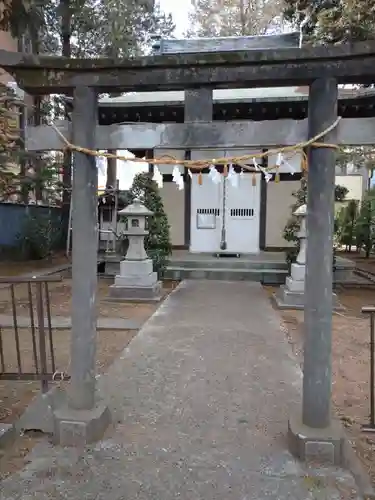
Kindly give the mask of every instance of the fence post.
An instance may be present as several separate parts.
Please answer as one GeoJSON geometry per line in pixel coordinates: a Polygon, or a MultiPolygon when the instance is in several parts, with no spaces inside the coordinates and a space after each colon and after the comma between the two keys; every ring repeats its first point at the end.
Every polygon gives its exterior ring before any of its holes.
{"type": "Polygon", "coordinates": [[[46,341],[45,330],[44,317],[43,298],[42,287],[43,285],[40,281],[35,283],[36,291],[36,303],[38,323],[39,341],[40,368],[41,383],[42,391],[44,393],[48,391],[48,381],[47,377],[48,371],[47,364],[46,341]]]}

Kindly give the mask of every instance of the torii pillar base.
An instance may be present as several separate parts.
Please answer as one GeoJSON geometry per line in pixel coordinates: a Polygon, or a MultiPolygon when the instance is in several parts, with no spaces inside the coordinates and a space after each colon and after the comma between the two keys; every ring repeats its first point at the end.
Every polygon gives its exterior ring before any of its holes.
{"type": "Polygon", "coordinates": [[[321,429],[313,429],[303,424],[301,415],[295,414],[290,417],[288,424],[288,435],[289,449],[292,454],[301,461],[318,463],[339,466],[343,464],[344,449],[344,433],[340,422],[333,419],[328,427],[321,429]]]}
{"type": "Polygon", "coordinates": [[[74,410],[67,405],[54,411],[54,432],[53,439],[54,443],[62,446],[73,447],[80,447],[100,440],[104,434],[111,422],[111,416],[108,407],[103,404],[98,404],[89,410],[74,410]]]}

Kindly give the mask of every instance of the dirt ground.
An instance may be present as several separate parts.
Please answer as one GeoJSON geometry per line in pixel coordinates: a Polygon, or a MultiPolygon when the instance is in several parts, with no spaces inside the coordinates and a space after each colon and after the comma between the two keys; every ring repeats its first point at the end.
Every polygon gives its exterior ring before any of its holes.
{"type": "MultiPolygon", "coordinates": [[[[341,304],[345,306],[346,311],[334,313],[333,318],[333,334],[332,349],[333,371],[333,400],[335,411],[345,426],[360,459],[375,485],[375,435],[365,434],[361,431],[361,425],[369,423],[369,347],[370,323],[369,318],[361,314],[361,307],[368,305],[375,305],[375,289],[346,289],[337,292],[341,304]]],[[[302,364],[303,341],[303,311],[286,311],[282,313],[284,330],[295,353],[302,364]]],[[[270,293],[274,291],[271,287],[267,288],[270,293]]]]}
{"type": "Polygon", "coordinates": [[[370,272],[375,274],[375,257],[373,254],[368,258],[366,258],[363,252],[359,253],[355,252],[338,252],[337,255],[341,257],[349,259],[355,262],[357,268],[364,271],[370,272]]]}
{"type": "Polygon", "coordinates": [[[32,261],[0,261],[0,276],[13,276],[30,273],[30,272],[35,271],[46,269],[70,263],[65,254],[57,254],[48,259],[32,261]]]}
{"type": "MultiPolygon", "coordinates": [[[[112,302],[108,301],[110,280],[99,278],[98,282],[97,301],[97,313],[99,317],[107,318],[136,319],[142,320],[149,317],[154,312],[155,308],[154,304],[138,303],[128,303],[112,302]]],[[[48,283],[51,316],[60,316],[67,317],[71,316],[71,296],[72,280],[67,278],[62,281],[55,283],[48,283]]],[[[30,305],[28,295],[28,284],[15,284],[14,291],[17,307],[17,314],[20,316],[29,316],[29,309],[30,305]]],[[[12,315],[11,287],[0,288],[0,314],[12,315]]],[[[164,287],[165,293],[169,293],[176,284],[172,282],[165,282],[164,287]]],[[[32,286],[33,308],[36,314],[35,287],[34,283],[32,286]]],[[[44,307],[46,307],[45,295],[43,295],[44,307]]]]}
{"type": "MultiPolygon", "coordinates": [[[[98,291],[97,298],[98,306],[97,310],[98,316],[108,318],[133,319],[137,319],[141,320],[146,319],[152,314],[155,309],[153,304],[133,303],[123,304],[106,301],[108,297],[108,288],[111,283],[109,280],[99,278],[98,283],[98,291]]],[[[48,283],[51,312],[52,316],[71,316],[71,292],[72,280],[67,278],[60,282],[54,283],[48,283]]],[[[63,255],[58,255],[47,260],[39,261],[17,262],[0,262],[0,276],[14,276],[28,273],[34,271],[45,269],[68,263],[67,258],[63,255]]],[[[24,284],[16,284],[14,287],[14,292],[17,305],[17,314],[20,316],[28,316],[30,307],[28,295],[28,285],[24,284]]],[[[11,290],[9,286],[0,286],[0,314],[12,314],[11,290]]],[[[166,282],[164,287],[167,294],[175,285],[170,282],[166,282]]],[[[33,309],[36,314],[35,291],[35,285],[32,286],[33,309]]],[[[45,290],[43,292],[44,310],[46,316],[46,311],[45,290]]]]}
{"type": "MultiPolygon", "coordinates": [[[[0,332],[0,370],[9,373],[17,373],[21,361],[21,372],[36,373],[36,368],[33,337],[31,328],[18,328],[18,339],[21,355],[17,360],[16,339],[14,328],[2,328],[0,332]]],[[[13,382],[0,380],[0,422],[11,422],[19,415],[39,390],[39,382],[17,381],[13,382]]],[[[150,317],[160,304],[132,303],[112,303],[104,301],[108,295],[108,287],[110,283],[108,280],[99,280],[98,293],[98,313],[100,317],[134,319],[143,323],[150,317]]],[[[123,331],[119,330],[109,331],[99,330],[98,335],[97,358],[97,369],[99,373],[104,371],[121,351],[125,348],[137,331],[123,331]]],[[[48,372],[69,373],[70,355],[70,330],[52,329],[52,337],[55,365],[52,365],[51,346],[48,330],[46,330],[47,364],[48,372]]],[[[50,286],[51,316],[70,316],[71,296],[71,280],[64,281],[50,286]]],[[[18,316],[29,316],[29,305],[26,284],[15,285],[15,292],[18,316]]],[[[10,289],[0,289],[0,314],[11,314],[10,289]]],[[[166,295],[175,287],[176,283],[166,281],[164,289],[166,295]]],[[[36,328],[35,337],[36,352],[39,354],[38,331],[36,328]]]]}

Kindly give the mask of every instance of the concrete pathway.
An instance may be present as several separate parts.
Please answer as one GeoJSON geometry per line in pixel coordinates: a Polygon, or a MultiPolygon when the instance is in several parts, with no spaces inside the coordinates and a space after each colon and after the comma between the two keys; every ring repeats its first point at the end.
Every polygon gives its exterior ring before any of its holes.
{"type": "MultiPolygon", "coordinates": [[[[98,318],[97,323],[97,330],[137,330],[143,325],[144,321],[133,319],[111,318],[98,318]]],[[[51,324],[53,329],[70,329],[72,325],[70,317],[54,316],[51,319],[51,324]]],[[[0,326],[4,328],[13,328],[14,324],[13,317],[8,315],[4,315],[0,314],[0,326]]],[[[17,324],[19,328],[29,328],[31,324],[29,317],[17,317],[17,324]]],[[[44,321],[46,328],[48,325],[48,321],[46,317],[44,321]]],[[[36,324],[38,320],[35,318],[36,324]]]]}
{"type": "Polygon", "coordinates": [[[259,284],[242,282],[191,281],[183,283],[166,301],[148,322],[99,383],[101,394],[106,396],[114,416],[114,426],[102,441],[83,450],[54,448],[46,443],[39,444],[31,454],[24,470],[2,482],[0,500],[45,500],[49,499],[90,500],[303,500],[307,499],[334,500],[359,500],[351,474],[335,468],[319,469],[306,467],[295,461],[286,449],[287,416],[293,405],[298,403],[301,380],[300,370],[280,329],[279,318],[259,284]]]}

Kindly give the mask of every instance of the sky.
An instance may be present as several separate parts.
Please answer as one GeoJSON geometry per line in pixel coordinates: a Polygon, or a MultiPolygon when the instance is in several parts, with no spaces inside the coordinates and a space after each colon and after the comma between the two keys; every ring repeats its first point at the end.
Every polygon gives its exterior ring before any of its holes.
{"type": "Polygon", "coordinates": [[[188,14],[191,7],[191,0],[159,0],[161,8],[165,13],[171,13],[173,17],[176,27],[175,36],[181,37],[188,27],[188,14]]]}

